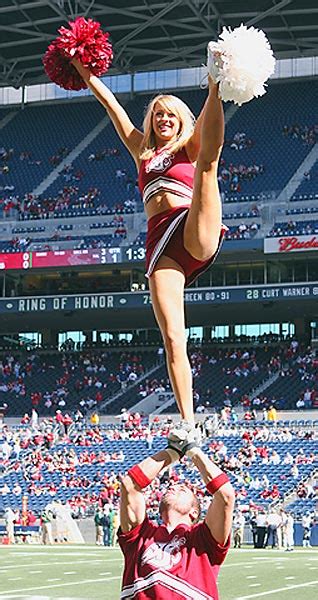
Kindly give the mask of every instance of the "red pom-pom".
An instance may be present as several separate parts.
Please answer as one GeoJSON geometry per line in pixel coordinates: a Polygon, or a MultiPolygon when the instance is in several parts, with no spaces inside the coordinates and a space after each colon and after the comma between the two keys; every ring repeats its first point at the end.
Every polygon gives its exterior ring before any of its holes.
{"type": "Polygon", "coordinates": [[[43,62],[46,74],[48,75],[49,79],[61,87],[67,90],[75,90],[86,89],[87,86],[76,69],[71,63],[69,59],[65,57],[57,47],[57,40],[54,40],[48,48],[43,58],[43,62]]]}
{"type": "Polygon", "coordinates": [[[79,90],[87,87],[85,83],[74,66],[70,63],[73,58],[77,59],[95,75],[99,77],[106,73],[110,66],[113,56],[112,47],[108,40],[109,34],[101,30],[100,23],[87,18],[79,17],[74,21],[69,23],[70,29],[62,27],[58,30],[60,34],[49,46],[44,56],[43,61],[44,67],[47,74],[50,79],[62,88],[67,89],[79,90]]]}

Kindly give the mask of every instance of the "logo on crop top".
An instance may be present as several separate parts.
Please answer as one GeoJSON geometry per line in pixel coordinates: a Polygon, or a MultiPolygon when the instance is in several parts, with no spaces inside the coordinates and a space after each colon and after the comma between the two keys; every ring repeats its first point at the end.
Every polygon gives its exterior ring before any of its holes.
{"type": "Polygon", "coordinates": [[[167,542],[154,542],[144,552],[141,559],[141,565],[148,564],[156,568],[160,568],[168,570],[174,567],[177,563],[181,561],[182,556],[181,549],[186,543],[186,538],[175,535],[171,541],[167,542]]]}
{"type": "Polygon", "coordinates": [[[148,173],[151,171],[163,172],[164,171],[171,166],[174,156],[173,154],[169,154],[168,150],[163,152],[153,157],[145,167],[145,171],[148,173]]]}

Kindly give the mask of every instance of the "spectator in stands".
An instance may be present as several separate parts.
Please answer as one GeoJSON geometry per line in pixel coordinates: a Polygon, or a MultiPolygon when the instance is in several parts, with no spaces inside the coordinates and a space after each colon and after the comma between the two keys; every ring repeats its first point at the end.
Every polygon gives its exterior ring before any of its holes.
{"type": "Polygon", "coordinates": [[[276,408],[272,405],[270,405],[267,415],[267,420],[271,422],[276,423],[277,421],[277,412],[276,408]]]}
{"type": "Polygon", "coordinates": [[[191,370],[186,349],[184,305],[184,286],[189,284],[214,261],[224,234],[221,222],[221,205],[217,179],[217,169],[224,139],[224,121],[222,104],[218,94],[218,87],[210,78],[208,97],[195,126],[193,114],[181,100],[173,96],[159,95],[150,102],[144,121],[144,134],[135,128],[128,115],[109,89],[78,61],[72,60],[74,65],[85,82],[105,108],[123,142],[136,162],[148,220],[147,259],[147,273],[154,312],[163,336],[167,358],[167,364],[171,383],[182,418],[193,424],[194,417],[191,370]],[[169,180],[169,189],[164,183],[169,180]]]}
{"type": "Polygon", "coordinates": [[[176,594],[194,596],[212,596],[217,600],[216,575],[228,551],[234,501],[234,492],[227,477],[195,444],[194,433],[181,428],[173,430],[170,435],[168,448],[148,457],[139,464],[132,467],[123,478],[121,492],[121,529],[119,535],[119,543],[125,557],[125,567],[123,577],[123,594],[127,590],[133,595],[147,586],[148,593],[167,598],[172,588],[176,594]],[[197,495],[185,484],[175,484],[169,487],[160,502],[159,511],[164,524],[160,526],[153,524],[148,518],[146,511],[146,504],[143,490],[165,469],[186,452],[197,467],[209,491],[214,494],[213,500],[208,507],[205,519],[197,524],[200,514],[200,505],[197,495]],[[160,577],[164,568],[165,578],[160,577]]]}
{"type": "Polygon", "coordinates": [[[39,417],[38,413],[34,407],[32,408],[31,417],[31,425],[32,429],[36,430],[38,426],[38,417],[39,417]]]}
{"type": "Polygon", "coordinates": [[[90,422],[93,427],[98,427],[100,420],[98,413],[95,411],[91,414],[90,418],[90,422]]]}
{"type": "Polygon", "coordinates": [[[296,402],[296,407],[298,411],[300,411],[305,407],[305,403],[303,397],[300,397],[296,402]]]}

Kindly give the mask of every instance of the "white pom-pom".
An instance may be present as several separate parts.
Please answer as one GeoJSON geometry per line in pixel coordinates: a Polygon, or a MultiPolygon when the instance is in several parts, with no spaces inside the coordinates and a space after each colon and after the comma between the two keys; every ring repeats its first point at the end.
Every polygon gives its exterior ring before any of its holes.
{"type": "Polygon", "coordinates": [[[266,91],[264,84],[274,71],[275,67],[275,59],[269,43],[263,31],[252,28],[248,28],[242,24],[233,30],[224,28],[218,42],[209,42],[208,47],[208,60],[207,65],[208,71],[214,81],[219,84],[219,95],[223,101],[232,101],[240,106],[255,97],[262,96],[266,91]]]}

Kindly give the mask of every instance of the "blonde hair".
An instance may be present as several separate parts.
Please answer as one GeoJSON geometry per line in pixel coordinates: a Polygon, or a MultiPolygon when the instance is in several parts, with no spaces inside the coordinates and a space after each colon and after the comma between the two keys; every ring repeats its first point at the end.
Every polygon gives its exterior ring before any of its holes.
{"type": "Polygon", "coordinates": [[[180,128],[177,139],[167,146],[172,153],[176,152],[184,146],[191,136],[193,132],[195,123],[195,117],[187,105],[177,96],[161,94],[152,99],[147,107],[143,123],[144,136],[141,144],[140,153],[140,160],[146,160],[153,157],[156,149],[156,142],[153,127],[153,116],[155,105],[159,102],[165,110],[174,113],[180,122],[180,128]]]}

